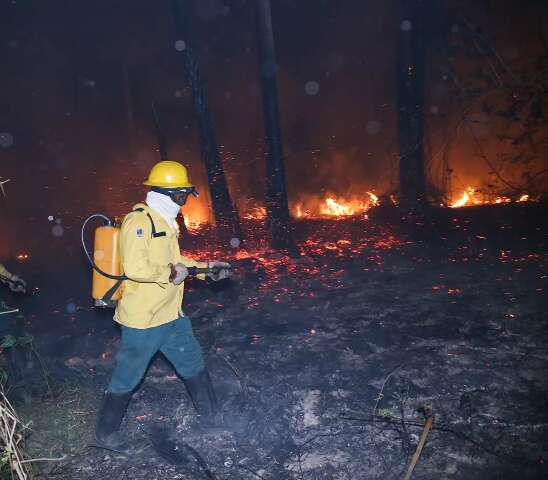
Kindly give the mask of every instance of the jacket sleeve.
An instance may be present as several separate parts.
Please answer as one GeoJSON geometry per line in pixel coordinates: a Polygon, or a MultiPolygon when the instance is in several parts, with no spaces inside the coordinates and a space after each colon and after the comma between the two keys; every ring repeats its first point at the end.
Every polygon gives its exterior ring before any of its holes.
{"type": "Polygon", "coordinates": [[[0,275],[7,278],[7,279],[11,279],[12,275],[0,262],[0,275]]]}
{"type": "Polygon", "coordinates": [[[139,282],[169,283],[169,279],[171,272],[169,265],[161,265],[154,262],[150,257],[151,226],[146,215],[138,213],[130,213],[125,218],[121,228],[120,239],[121,263],[124,274],[131,280],[139,282]]]}

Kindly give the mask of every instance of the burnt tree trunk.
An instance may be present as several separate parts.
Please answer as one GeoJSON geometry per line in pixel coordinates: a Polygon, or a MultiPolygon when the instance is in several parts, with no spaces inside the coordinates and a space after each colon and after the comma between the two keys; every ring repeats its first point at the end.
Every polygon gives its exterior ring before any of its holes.
{"type": "Polygon", "coordinates": [[[272,248],[289,249],[292,253],[296,251],[292,236],[285,178],[284,162],[278,106],[276,79],[276,62],[270,0],[257,0],[257,9],[258,40],[259,54],[260,78],[262,87],[263,109],[266,149],[266,166],[267,184],[266,203],[269,229],[271,234],[271,244],[272,248]]]}
{"type": "Polygon", "coordinates": [[[180,52],[183,63],[186,80],[191,88],[195,113],[199,121],[202,157],[206,168],[211,195],[213,210],[219,237],[226,240],[234,237],[240,239],[242,238],[241,228],[237,211],[230,195],[214,131],[212,127],[202,79],[196,57],[189,38],[189,22],[191,3],[187,0],[172,0],[171,3],[178,39],[184,43],[180,52]]]}
{"type": "Polygon", "coordinates": [[[430,0],[400,0],[398,67],[398,117],[399,139],[399,175],[401,199],[403,203],[412,206],[423,202],[426,190],[424,151],[424,132],[425,61],[427,33],[429,24],[428,20],[431,13],[430,0]]]}

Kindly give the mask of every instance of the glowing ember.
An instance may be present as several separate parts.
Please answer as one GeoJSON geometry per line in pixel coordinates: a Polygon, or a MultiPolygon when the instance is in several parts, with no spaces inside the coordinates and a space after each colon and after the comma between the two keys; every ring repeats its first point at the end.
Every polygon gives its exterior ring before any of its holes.
{"type": "Polygon", "coordinates": [[[27,254],[18,254],[16,257],[16,259],[20,261],[24,261],[29,259],[29,255],[27,254]]]}

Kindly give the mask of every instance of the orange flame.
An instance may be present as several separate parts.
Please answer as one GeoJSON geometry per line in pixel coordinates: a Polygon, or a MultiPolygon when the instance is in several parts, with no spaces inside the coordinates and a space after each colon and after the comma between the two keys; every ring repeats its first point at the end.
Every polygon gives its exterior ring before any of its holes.
{"type": "MultiPolygon", "coordinates": [[[[293,205],[291,209],[295,218],[300,218],[343,217],[357,215],[363,215],[367,218],[366,212],[373,206],[379,205],[379,199],[377,195],[370,191],[366,191],[365,198],[354,198],[349,200],[331,195],[321,198],[311,198],[305,201],[293,205]]],[[[197,202],[190,205],[183,210],[184,222],[188,231],[192,233],[199,233],[210,221],[210,206],[204,203],[197,202]]],[[[267,210],[265,206],[244,206],[241,218],[249,220],[264,220],[267,216],[267,210]]]]}
{"type": "Polygon", "coordinates": [[[310,215],[310,211],[309,209],[303,210],[303,206],[302,203],[300,203],[296,205],[295,210],[295,216],[298,218],[305,217],[309,217],[310,215]]]}
{"type": "Polygon", "coordinates": [[[333,216],[349,216],[355,214],[355,210],[351,203],[347,203],[343,201],[339,201],[339,202],[332,197],[328,197],[325,201],[323,205],[320,205],[320,212],[322,215],[333,216]]]}
{"type": "Polygon", "coordinates": [[[293,210],[295,218],[310,217],[340,217],[351,216],[361,214],[365,214],[371,207],[379,204],[379,199],[374,193],[367,191],[368,198],[364,199],[358,199],[348,200],[329,195],[323,200],[317,199],[314,201],[307,201],[307,208],[305,209],[302,203],[298,203],[293,210]]]}
{"type": "Polygon", "coordinates": [[[184,218],[184,222],[187,229],[190,232],[196,233],[197,232],[203,227],[206,222],[201,220],[195,219],[191,219],[186,216],[184,218]]]}
{"type": "MultiPolygon", "coordinates": [[[[477,197],[478,191],[471,187],[467,187],[458,200],[449,205],[451,209],[452,208],[457,208],[475,205],[497,204],[508,203],[512,203],[513,200],[510,198],[505,196],[501,196],[494,199],[481,199],[477,197]]],[[[515,202],[524,202],[532,200],[528,194],[522,194],[515,202]]]]}
{"type": "Polygon", "coordinates": [[[450,205],[451,208],[458,208],[467,205],[474,191],[473,189],[469,187],[464,191],[462,195],[457,201],[450,205]]]}
{"type": "Polygon", "coordinates": [[[263,220],[265,219],[267,215],[266,208],[262,206],[258,206],[260,207],[255,207],[250,211],[243,215],[243,219],[244,218],[251,220],[263,220]]]}

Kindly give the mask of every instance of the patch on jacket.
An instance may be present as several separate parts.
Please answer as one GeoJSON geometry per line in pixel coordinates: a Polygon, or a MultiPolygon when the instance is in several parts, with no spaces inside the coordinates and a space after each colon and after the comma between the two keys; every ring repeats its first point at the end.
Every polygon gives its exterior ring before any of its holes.
{"type": "Polygon", "coordinates": [[[143,237],[143,230],[142,228],[138,228],[136,231],[137,238],[138,237],[143,237]]]}

